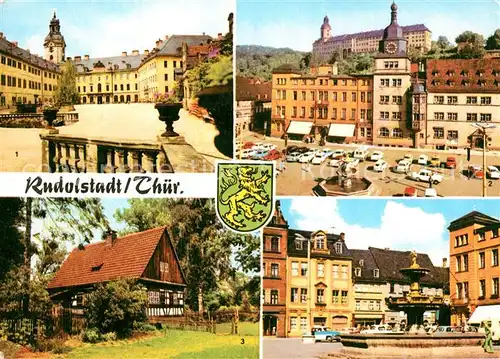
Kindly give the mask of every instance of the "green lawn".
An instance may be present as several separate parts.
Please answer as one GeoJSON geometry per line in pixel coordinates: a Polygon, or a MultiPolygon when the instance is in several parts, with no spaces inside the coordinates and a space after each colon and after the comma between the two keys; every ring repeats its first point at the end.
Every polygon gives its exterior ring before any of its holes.
{"type": "MultiPolygon", "coordinates": [[[[134,341],[121,341],[97,344],[86,344],[73,350],[65,356],[58,356],[58,358],[93,359],[103,358],[110,359],[141,358],[153,359],[158,358],[193,359],[227,358],[231,359],[235,358],[254,359],[259,358],[259,336],[249,335],[216,335],[204,332],[170,330],[157,335],[134,341]]],[[[247,331],[256,332],[248,326],[247,331]]],[[[254,324],[257,328],[258,334],[258,324],[254,324]]]]}
{"type": "MultiPolygon", "coordinates": [[[[247,336],[259,336],[259,323],[244,322],[240,322],[238,327],[239,333],[238,335],[247,336]]],[[[231,323],[219,323],[221,324],[216,324],[216,331],[217,335],[231,334],[231,323]]]]}

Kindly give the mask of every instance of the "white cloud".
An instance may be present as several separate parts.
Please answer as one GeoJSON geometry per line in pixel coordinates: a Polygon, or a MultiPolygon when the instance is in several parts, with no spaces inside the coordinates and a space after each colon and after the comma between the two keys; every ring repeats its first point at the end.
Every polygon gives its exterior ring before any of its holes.
{"type": "Polygon", "coordinates": [[[26,41],[26,45],[23,47],[28,50],[33,54],[36,54],[40,56],[43,56],[44,52],[43,43],[45,37],[40,35],[34,35],[29,37],[26,41]]]}
{"type": "MultiPolygon", "coordinates": [[[[348,248],[357,249],[367,249],[368,247],[387,248],[398,250],[416,250],[423,253],[427,253],[435,265],[440,265],[442,258],[448,257],[448,245],[446,229],[446,220],[442,214],[434,214],[428,213],[419,208],[409,207],[402,203],[391,201],[387,201],[380,219],[380,225],[376,227],[365,227],[355,223],[347,223],[341,216],[339,212],[339,206],[342,202],[335,199],[301,198],[291,199],[290,214],[295,217],[298,229],[311,230],[317,230],[321,229],[336,233],[344,232],[346,236],[346,241],[348,248]],[[332,225],[336,228],[331,229],[332,225]]],[[[369,216],[375,215],[360,209],[360,215],[369,216]]]]}
{"type": "MultiPolygon", "coordinates": [[[[234,2],[230,0],[197,1],[193,0],[178,1],[170,0],[164,0],[160,2],[142,2],[138,5],[131,5],[129,12],[124,12],[122,7],[117,13],[109,13],[101,14],[96,11],[95,16],[75,19],[66,18],[64,12],[57,12],[61,22],[61,30],[67,45],[66,54],[71,57],[88,54],[93,57],[119,56],[123,50],[129,52],[137,48],[142,53],[144,49],[152,49],[155,45],[155,41],[168,35],[179,34],[200,34],[204,32],[208,35],[216,37],[218,33],[226,33],[228,29],[227,19],[230,12],[234,12],[234,2]]],[[[34,48],[43,49],[43,39],[46,35],[47,28],[43,27],[43,34],[37,34],[30,37],[27,42],[34,48]]]]}

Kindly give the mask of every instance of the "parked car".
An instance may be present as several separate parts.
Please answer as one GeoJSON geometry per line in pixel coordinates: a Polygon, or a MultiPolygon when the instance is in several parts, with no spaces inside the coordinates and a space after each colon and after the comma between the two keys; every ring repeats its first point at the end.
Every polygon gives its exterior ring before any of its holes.
{"type": "Polygon", "coordinates": [[[373,170],[377,172],[381,172],[385,170],[386,169],[388,165],[387,162],[381,159],[374,164],[373,169],[373,170]]]}
{"type": "Polygon", "coordinates": [[[297,152],[304,153],[309,151],[309,148],[307,147],[298,147],[297,150],[297,152]]]}
{"type": "Polygon", "coordinates": [[[441,161],[439,157],[435,155],[433,157],[432,155],[429,165],[431,167],[440,167],[441,165],[441,161]]]}
{"type": "Polygon", "coordinates": [[[263,149],[260,149],[256,150],[254,154],[253,154],[251,158],[255,160],[261,160],[267,155],[269,151],[263,149]]]}
{"type": "Polygon", "coordinates": [[[411,161],[407,159],[404,159],[400,161],[399,162],[394,169],[395,172],[400,173],[406,173],[410,170],[411,162],[411,161]]]}
{"type": "Polygon", "coordinates": [[[236,141],[235,143],[235,147],[238,149],[242,148],[243,147],[243,143],[239,141],[236,141]]]}
{"type": "Polygon", "coordinates": [[[369,152],[368,151],[369,147],[367,146],[361,146],[355,150],[353,156],[355,158],[361,160],[359,161],[364,161],[369,156],[369,152]]]}
{"type": "Polygon", "coordinates": [[[416,188],[412,187],[406,187],[404,193],[404,197],[417,197],[417,192],[416,188]]]}
{"type": "Polygon", "coordinates": [[[299,161],[301,163],[306,163],[311,162],[315,155],[315,152],[306,152],[300,156],[299,161]]]}
{"type": "Polygon", "coordinates": [[[427,182],[431,181],[433,184],[437,184],[441,183],[444,179],[442,175],[433,172],[427,169],[422,169],[418,172],[412,172],[409,176],[410,178],[414,180],[423,182],[427,182]]]}
{"type": "Polygon", "coordinates": [[[447,333],[451,333],[453,332],[453,328],[450,326],[439,326],[435,332],[436,333],[442,333],[440,334],[447,333]]]}
{"type": "Polygon", "coordinates": [[[241,152],[241,159],[247,159],[252,158],[256,151],[252,149],[243,149],[241,152]]]}
{"type": "Polygon", "coordinates": [[[272,144],[262,144],[260,147],[260,148],[265,150],[270,151],[277,148],[276,147],[276,146],[272,144]]]}
{"type": "Polygon", "coordinates": [[[361,330],[361,334],[376,334],[392,332],[392,328],[390,326],[386,325],[374,325],[367,329],[361,330]]]}
{"type": "Polygon", "coordinates": [[[247,142],[243,145],[243,149],[250,149],[254,147],[252,146],[256,145],[252,142],[247,142]]]}
{"type": "Polygon", "coordinates": [[[411,165],[413,162],[413,155],[409,154],[405,154],[403,160],[408,160],[410,163],[411,165]]]}
{"type": "Polygon", "coordinates": [[[332,149],[328,149],[326,148],[321,151],[327,156],[327,158],[331,156],[334,152],[332,149]]]}
{"type": "Polygon", "coordinates": [[[381,160],[384,156],[384,153],[381,151],[374,151],[370,157],[370,160],[373,161],[377,161],[381,160]]]}
{"type": "Polygon", "coordinates": [[[281,158],[281,154],[280,151],[276,150],[277,149],[273,149],[267,153],[268,154],[264,156],[263,159],[264,160],[268,161],[277,160],[281,158]]]}
{"type": "Polygon", "coordinates": [[[497,167],[493,166],[487,166],[487,172],[488,178],[493,179],[500,179],[500,171],[497,167]]]}
{"type": "Polygon", "coordinates": [[[331,160],[330,160],[328,164],[329,166],[334,167],[339,167],[342,161],[343,163],[343,160],[342,159],[338,159],[336,158],[331,160]]]}
{"type": "Polygon", "coordinates": [[[324,326],[315,326],[312,328],[312,332],[315,338],[315,341],[329,341],[331,342],[336,341],[340,341],[340,332],[335,330],[330,329],[324,326]]]}
{"type": "Polygon", "coordinates": [[[341,149],[336,149],[338,150],[334,150],[331,156],[333,158],[343,157],[346,156],[346,151],[341,149]]]}
{"type": "Polygon", "coordinates": [[[262,143],[255,143],[252,148],[253,149],[257,150],[259,149],[263,149],[264,144],[262,143]]]}
{"type": "Polygon", "coordinates": [[[425,165],[425,167],[428,163],[428,156],[424,154],[420,155],[417,161],[417,163],[421,165],[425,165]]]}
{"type": "Polygon", "coordinates": [[[287,153],[298,152],[299,147],[294,145],[290,145],[292,146],[288,146],[286,149],[286,151],[287,153]]]}
{"type": "Polygon", "coordinates": [[[475,178],[482,179],[484,175],[484,171],[483,171],[481,166],[473,164],[469,166],[468,170],[470,178],[475,178]]]}
{"type": "Polygon", "coordinates": [[[289,153],[286,157],[286,161],[289,162],[297,162],[302,154],[303,153],[297,152],[291,152],[293,153],[289,153]]]}
{"type": "Polygon", "coordinates": [[[324,162],[328,157],[328,155],[321,151],[318,151],[314,156],[311,162],[313,164],[320,164],[324,162]]]}
{"type": "Polygon", "coordinates": [[[447,157],[445,165],[446,165],[446,168],[453,169],[457,168],[456,167],[456,158],[454,157],[447,157]]]}

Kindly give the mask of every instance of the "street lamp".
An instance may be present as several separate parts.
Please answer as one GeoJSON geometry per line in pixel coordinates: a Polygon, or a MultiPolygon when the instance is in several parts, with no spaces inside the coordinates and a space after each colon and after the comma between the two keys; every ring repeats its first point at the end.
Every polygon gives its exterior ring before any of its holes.
{"type": "Polygon", "coordinates": [[[303,342],[307,343],[311,342],[310,340],[312,336],[311,327],[311,312],[310,308],[311,298],[311,265],[310,261],[311,249],[311,244],[312,238],[309,239],[298,233],[295,234],[295,239],[300,241],[304,241],[308,243],[307,254],[307,299],[307,333],[303,337],[303,342]]]}
{"type": "Polygon", "coordinates": [[[487,135],[486,130],[489,129],[496,128],[496,126],[492,124],[486,123],[474,123],[470,125],[472,126],[479,129],[482,135],[483,139],[483,180],[482,178],[483,183],[483,187],[482,196],[485,197],[487,196],[486,175],[486,159],[487,139],[487,135]]]}

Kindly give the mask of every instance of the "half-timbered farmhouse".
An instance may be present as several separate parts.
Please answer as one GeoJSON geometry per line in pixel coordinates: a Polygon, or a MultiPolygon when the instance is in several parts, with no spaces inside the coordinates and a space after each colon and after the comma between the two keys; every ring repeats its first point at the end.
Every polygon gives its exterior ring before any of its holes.
{"type": "Polygon", "coordinates": [[[59,303],[66,308],[83,309],[85,302],[85,294],[91,292],[97,284],[119,279],[135,279],[147,288],[149,301],[147,312],[149,317],[180,316],[184,315],[184,294],[186,283],[168,228],[162,227],[132,234],[117,239],[116,232],[110,231],[102,242],[94,243],[73,250],[67,258],[48,286],[48,290],[54,302],[59,303]]]}

